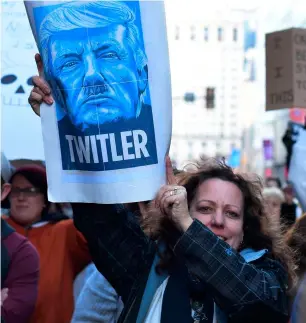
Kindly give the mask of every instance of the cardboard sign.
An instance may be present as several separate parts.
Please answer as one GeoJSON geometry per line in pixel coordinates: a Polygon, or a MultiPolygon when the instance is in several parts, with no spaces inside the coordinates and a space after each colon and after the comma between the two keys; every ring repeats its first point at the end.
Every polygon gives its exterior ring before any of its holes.
{"type": "Polygon", "coordinates": [[[306,29],[291,28],[287,30],[271,33],[266,35],[266,111],[292,108],[297,107],[302,108],[306,108],[306,29]]]}
{"type": "Polygon", "coordinates": [[[101,1],[25,1],[28,15],[35,38],[44,63],[45,79],[49,82],[55,102],[52,108],[42,107],[42,123],[50,200],[56,202],[125,203],[152,199],[159,188],[165,181],[164,160],[169,147],[171,134],[171,95],[169,63],[164,8],[164,2],[103,0],[101,1]]]}

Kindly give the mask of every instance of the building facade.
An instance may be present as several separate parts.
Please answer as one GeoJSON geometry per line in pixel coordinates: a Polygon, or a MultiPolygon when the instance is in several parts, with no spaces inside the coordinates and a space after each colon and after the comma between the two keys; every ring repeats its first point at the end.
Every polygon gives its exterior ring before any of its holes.
{"type": "Polygon", "coordinates": [[[170,153],[171,157],[180,167],[184,162],[197,158],[201,155],[216,156],[229,156],[233,148],[240,149],[243,135],[241,91],[244,78],[243,68],[244,56],[244,26],[243,15],[225,6],[208,6],[202,0],[182,1],[174,1],[168,0],[166,4],[167,25],[171,70],[173,106],[173,132],[170,153]],[[215,97],[213,108],[206,108],[206,93],[208,88],[214,88],[215,97]],[[194,101],[190,102],[185,100],[186,93],[194,95],[194,101]]]}

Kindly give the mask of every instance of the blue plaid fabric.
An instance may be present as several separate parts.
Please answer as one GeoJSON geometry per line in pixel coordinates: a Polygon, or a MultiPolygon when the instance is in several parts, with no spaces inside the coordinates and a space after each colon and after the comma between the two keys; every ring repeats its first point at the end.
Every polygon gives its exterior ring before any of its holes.
{"type": "MultiPolygon", "coordinates": [[[[222,311],[229,319],[233,318],[237,315],[241,316],[242,312],[255,315],[252,319],[256,318],[257,322],[262,322],[269,317],[276,319],[275,322],[288,322],[288,299],[286,294],[287,286],[287,275],[280,263],[267,257],[263,257],[251,263],[246,262],[243,257],[215,235],[205,226],[196,219],[186,232],[181,237],[176,244],[174,250],[177,256],[184,257],[185,263],[189,271],[192,280],[204,285],[211,291],[215,302],[222,311]],[[260,317],[263,312],[267,318],[260,317]],[[260,307],[265,310],[261,313],[260,307]],[[254,313],[252,307],[257,310],[254,313]]],[[[252,322],[250,318],[244,322],[252,322]]]]}
{"type": "MultiPolygon", "coordinates": [[[[242,256],[214,234],[200,222],[195,220],[186,232],[180,236],[174,247],[174,252],[177,257],[184,259],[184,263],[187,268],[191,285],[195,285],[198,289],[208,290],[214,301],[227,317],[229,322],[288,322],[287,273],[279,262],[265,256],[251,263],[247,263],[242,256]]],[[[156,252],[156,244],[145,236],[138,224],[137,217],[121,206],[86,204],[73,204],[75,226],[81,231],[87,240],[92,257],[97,268],[111,284],[122,298],[125,306],[119,322],[128,322],[135,323],[151,266],[156,252]]]]}

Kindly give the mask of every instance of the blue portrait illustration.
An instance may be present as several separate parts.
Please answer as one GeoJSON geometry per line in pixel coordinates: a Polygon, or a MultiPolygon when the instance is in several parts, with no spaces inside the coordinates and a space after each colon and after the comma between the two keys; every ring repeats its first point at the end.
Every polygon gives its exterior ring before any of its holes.
{"type": "Polygon", "coordinates": [[[73,1],[58,5],[36,8],[34,13],[38,35],[40,51],[44,60],[45,75],[51,86],[55,99],[63,168],[65,170],[86,170],[93,171],[110,170],[141,166],[157,163],[156,145],[148,78],[148,60],[145,52],[138,1],[128,1],[107,0],[103,1],[73,1]]]}

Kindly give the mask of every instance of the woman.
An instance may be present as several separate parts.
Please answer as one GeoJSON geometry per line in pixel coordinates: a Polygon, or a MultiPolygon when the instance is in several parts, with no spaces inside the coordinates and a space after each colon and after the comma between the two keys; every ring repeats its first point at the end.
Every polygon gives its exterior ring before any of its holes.
{"type": "MultiPolygon", "coordinates": [[[[167,160],[167,176],[169,184],[161,189],[156,200],[156,208],[150,216],[144,216],[144,226],[150,233],[154,241],[143,232],[134,214],[121,206],[86,204],[73,204],[75,225],[86,237],[95,265],[122,298],[125,306],[118,322],[214,322],[288,322],[287,288],[293,278],[290,252],[278,241],[274,241],[264,230],[261,223],[264,216],[264,208],[261,198],[261,186],[251,182],[236,174],[224,164],[216,164],[206,168],[201,168],[195,173],[184,173],[183,186],[177,185],[171,166],[171,162],[167,160]]],[[[36,85],[30,96],[29,101],[34,111],[39,115],[39,107],[42,101],[48,103],[52,100],[48,86],[41,78],[37,77],[33,80],[36,85]]]]}
{"type": "Polygon", "coordinates": [[[306,312],[305,308],[306,300],[306,213],[303,216],[299,218],[293,226],[288,232],[286,237],[288,246],[293,249],[296,255],[297,263],[297,273],[299,282],[298,284],[298,288],[293,305],[291,323],[302,323],[306,322],[306,312]]]}
{"type": "Polygon", "coordinates": [[[282,205],[285,201],[285,197],[282,191],[279,189],[275,187],[268,187],[263,189],[263,196],[266,208],[266,213],[268,214],[270,222],[280,225],[281,209],[282,205]]]}
{"type": "Polygon", "coordinates": [[[271,238],[264,231],[261,226],[261,219],[264,215],[264,208],[260,199],[260,187],[233,173],[231,169],[222,164],[216,164],[195,173],[184,173],[183,187],[175,184],[175,178],[171,171],[171,165],[168,160],[168,180],[170,184],[161,189],[156,200],[156,206],[162,211],[156,216],[145,216],[145,227],[149,227],[153,236],[163,242],[158,251],[156,245],[142,231],[132,215],[123,208],[117,210],[111,206],[81,205],[74,205],[75,224],[83,233],[88,241],[94,261],[98,269],[110,282],[122,298],[125,305],[120,322],[192,322],[212,322],[214,318],[219,322],[288,322],[288,307],[286,291],[290,282],[291,264],[287,251],[277,249],[271,238]]]}
{"type": "Polygon", "coordinates": [[[30,321],[34,323],[65,323],[70,322],[72,316],[74,303],[73,294],[73,282],[78,273],[81,272],[90,261],[90,258],[86,242],[79,232],[78,233],[73,224],[73,220],[59,214],[49,214],[49,203],[47,199],[47,182],[45,168],[34,165],[28,165],[16,170],[10,178],[11,190],[9,197],[10,207],[9,217],[5,217],[6,222],[20,234],[27,237],[32,244],[36,247],[40,257],[40,274],[36,306],[30,321]]]}

